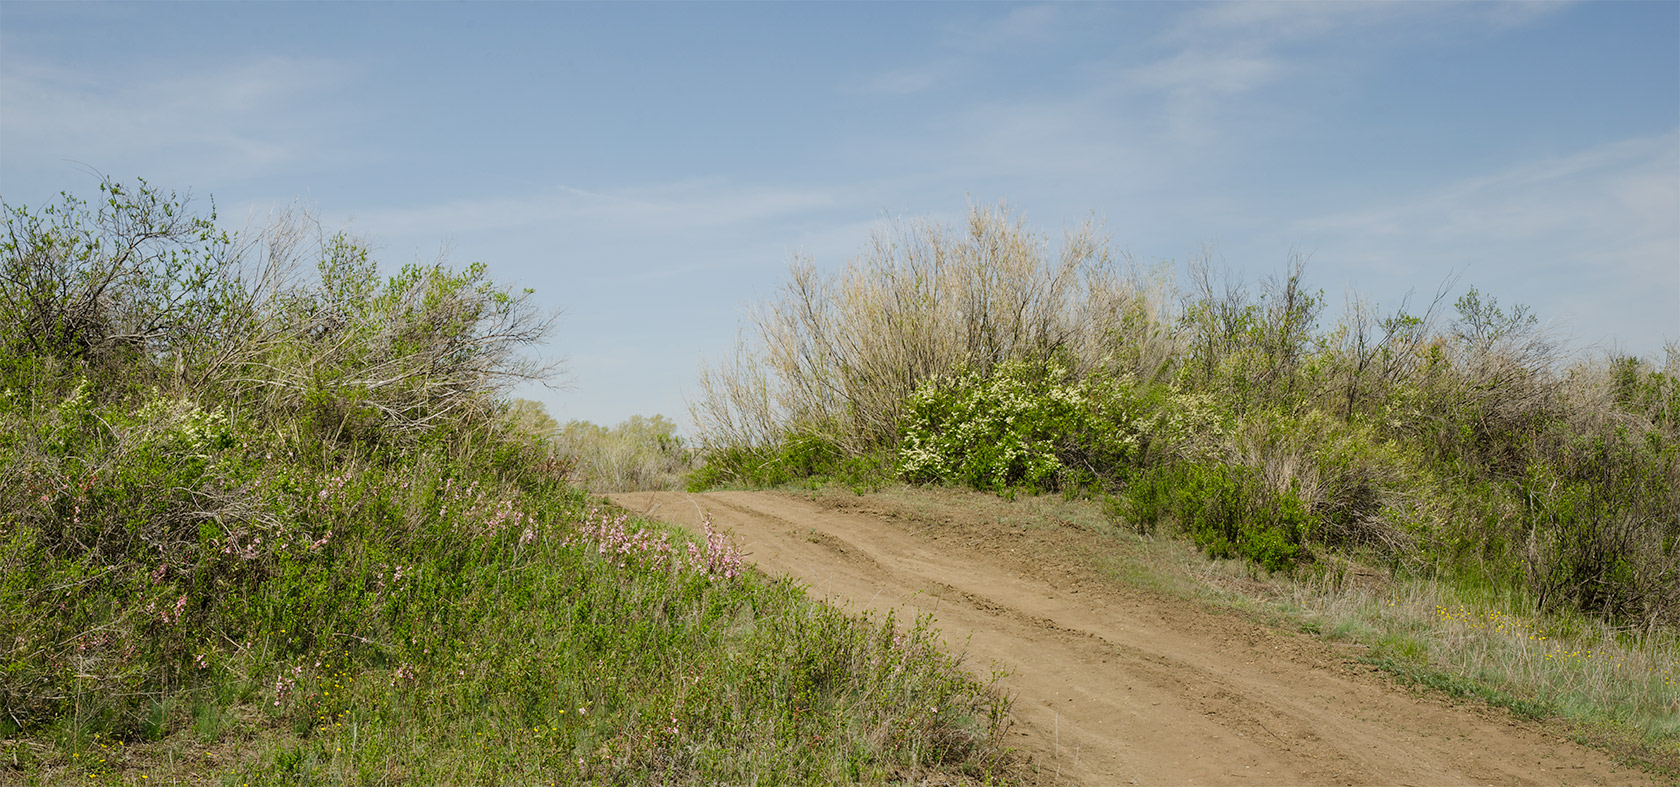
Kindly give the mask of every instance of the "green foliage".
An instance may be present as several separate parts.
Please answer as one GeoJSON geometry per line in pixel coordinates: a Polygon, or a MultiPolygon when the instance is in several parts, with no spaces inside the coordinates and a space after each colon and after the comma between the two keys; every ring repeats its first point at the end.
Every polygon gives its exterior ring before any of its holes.
{"type": "Polygon", "coordinates": [[[1611,378],[1609,384],[1614,403],[1620,410],[1635,416],[1646,423],[1651,433],[1645,437],[1654,444],[1680,437],[1680,376],[1651,369],[1637,358],[1624,357],[1611,360],[1611,378]]]}
{"type": "MultiPolygon", "coordinates": [[[[163,193],[106,185],[104,206],[32,212],[9,207],[0,312],[0,736],[19,739],[49,777],[101,777],[104,747],[183,736],[249,748],[239,783],[333,781],[707,783],[872,781],[919,767],[983,774],[1002,761],[996,744],[1006,702],[959,671],[925,627],[855,619],[809,601],[797,587],[741,571],[740,557],[719,533],[700,543],[596,510],[568,481],[539,413],[498,402],[507,382],[537,372],[518,353],[547,327],[522,295],[494,285],[483,268],[410,267],[385,280],[364,247],[339,234],[314,246],[316,279],[285,284],[280,271],[246,280],[234,249],[285,246],[290,229],[262,244],[234,244],[163,193]],[[181,324],[212,332],[214,345],[174,333],[181,324]]],[[[629,425],[667,453],[682,451],[669,421],[651,418],[629,425]]]]}
{"type": "Polygon", "coordinates": [[[1455,308],[1459,315],[1459,322],[1454,334],[1473,350],[1484,351],[1490,349],[1497,343],[1514,335],[1533,330],[1538,326],[1538,318],[1526,306],[1516,305],[1508,310],[1500,308],[1496,298],[1488,295],[1484,301],[1482,293],[1473,287],[1455,302],[1455,308]]]}
{"type": "Polygon", "coordinates": [[[1556,714],[1557,708],[1550,703],[1531,700],[1500,691],[1481,682],[1429,667],[1410,648],[1378,647],[1373,655],[1360,658],[1362,662],[1376,666],[1393,675],[1405,684],[1422,686],[1443,692],[1452,697],[1477,699],[1491,706],[1506,708],[1520,718],[1534,720],[1548,718],[1556,714]]]}
{"type": "Polygon", "coordinates": [[[1240,412],[1251,406],[1296,396],[1305,382],[1303,374],[1317,338],[1314,332],[1324,302],[1323,295],[1305,290],[1304,261],[1297,259],[1283,277],[1266,281],[1258,290],[1259,300],[1251,299],[1249,288],[1227,276],[1222,283],[1204,259],[1191,264],[1192,294],[1180,317],[1180,328],[1186,335],[1189,357],[1179,367],[1179,388],[1220,391],[1228,406],[1240,412]]]}
{"type": "Polygon", "coordinates": [[[501,778],[659,783],[709,783],[748,779],[801,783],[880,777],[887,768],[960,762],[981,747],[1001,720],[1001,709],[937,651],[926,628],[900,633],[891,621],[860,621],[808,602],[797,586],[748,574],[709,573],[695,564],[673,572],[668,553],[643,548],[665,539],[618,518],[572,512],[590,536],[562,526],[535,537],[507,555],[439,576],[423,563],[415,573],[385,573],[377,579],[401,605],[384,632],[366,625],[354,633],[384,645],[376,681],[346,681],[365,644],[327,660],[306,654],[281,660],[270,714],[300,737],[240,775],[260,784],[288,781],[300,773],[341,774],[391,761],[410,763],[411,776],[443,780],[462,767],[490,769],[501,778]],[[510,570],[525,579],[500,590],[510,570]]]}
{"type": "Polygon", "coordinates": [[[889,463],[879,456],[848,454],[833,439],[811,432],[795,432],[787,435],[777,444],[761,448],[731,446],[707,454],[704,462],[690,473],[687,488],[691,491],[728,487],[777,488],[795,484],[816,487],[832,483],[858,490],[877,488],[890,479],[889,463]]]}
{"type": "Polygon", "coordinates": [[[1213,558],[1245,557],[1271,571],[1284,570],[1309,557],[1305,542],[1313,528],[1312,518],[1299,498],[1288,492],[1279,493],[1267,488],[1252,471],[1237,466],[1175,463],[1143,471],[1127,488],[1117,511],[1142,532],[1153,532],[1163,521],[1172,521],[1213,558]]]}
{"type": "Polygon", "coordinates": [[[494,414],[490,401],[513,381],[546,377],[550,368],[520,356],[520,349],[542,339],[553,319],[537,314],[529,301],[530,291],[516,292],[494,285],[481,262],[457,271],[441,265],[406,265],[398,274],[382,281],[365,249],[341,233],[326,239],[318,269],[318,285],[275,298],[266,324],[285,341],[271,346],[276,359],[260,366],[269,373],[263,382],[274,406],[290,409],[310,439],[332,442],[410,441],[442,418],[488,418],[494,414]]]}
{"type": "Polygon", "coordinates": [[[909,398],[898,455],[898,472],[908,481],[960,484],[991,491],[1018,489],[1036,492],[1119,485],[1136,471],[1170,459],[1204,456],[1224,428],[1206,396],[1176,394],[1163,388],[1141,389],[1127,380],[1095,375],[1076,380],[1065,362],[1004,362],[989,376],[971,372],[928,380],[909,398]]]}
{"type": "Polygon", "coordinates": [[[0,348],[8,355],[78,361],[99,376],[142,369],[127,363],[137,357],[181,363],[187,356],[213,356],[204,351],[240,329],[240,302],[244,294],[232,272],[236,257],[233,239],[215,227],[215,213],[198,216],[189,211],[189,198],[153,188],[142,180],[136,189],[105,180],[95,206],[69,195],[38,211],[5,204],[6,233],[0,240],[0,330],[0,348]]]}
{"type": "Polygon", "coordinates": [[[1418,469],[1419,459],[1395,442],[1382,439],[1378,428],[1362,419],[1345,420],[1321,409],[1298,411],[1269,408],[1250,410],[1232,430],[1233,463],[1252,472],[1267,488],[1298,500],[1312,516],[1311,540],[1329,547],[1359,549],[1378,558],[1392,558],[1412,547],[1415,535],[1394,520],[1405,512],[1406,497],[1426,485],[1426,475],[1418,469]]]}
{"type": "MultiPolygon", "coordinates": [[[[988,378],[971,371],[958,376],[929,380],[908,397],[899,454],[901,475],[913,482],[961,483],[982,490],[1002,491],[1019,487],[1035,492],[1056,489],[1066,468],[1062,459],[1064,446],[1095,431],[1117,432],[1112,422],[1095,423],[1092,404],[1076,386],[1067,385],[1068,372],[1063,365],[1007,362],[988,378]]],[[[1116,435],[1109,451],[1122,457],[1137,446],[1136,435],[1116,435]]]]}
{"type": "Polygon", "coordinates": [[[515,398],[507,402],[506,420],[515,431],[540,439],[552,439],[560,432],[560,425],[547,411],[545,406],[539,402],[520,398],[515,398]]]}
{"type": "Polygon", "coordinates": [[[1619,431],[1589,439],[1575,434],[1550,460],[1531,459],[1525,476],[1512,484],[1525,501],[1523,522],[1529,533],[1523,556],[1529,585],[1541,607],[1576,607],[1615,620],[1639,621],[1653,628],[1663,611],[1680,602],[1680,524],[1673,517],[1677,501],[1673,481],[1680,473],[1680,446],[1619,431]]]}
{"type": "Polygon", "coordinates": [[[794,264],[788,286],[755,324],[760,344],[746,346],[733,364],[704,372],[696,418],[707,436],[705,463],[692,484],[786,485],[889,450],[898,475],[911,482],[957,484],[1004,493],[1095,490],[1125,501],[1151,522],[1170,515],[1213,552],[1251,555],[1271,567],[1297,562],[1305,545],[1345,551],[1403,570],[1497,584],[1549,610],[1574,609],[1647,631],[1680,624],[1680,347],[1661,370],[1632,357],[1569,361],[1534,313],[1472,288],[1453,299],[1444,285],[1425,309],[1403,302],[1388,315],[1358,297],[1328,326],[1323,293],[1308,288],[1301,259],[1255,287],[1193,259],[1182,292],[1154,277],[1112,270],[1101,243],[1082,232],[1069,238],[1061,264],[1051,264],[1043,241],[1003,215],[974,211],[966,240],[929,226],[921,235],[883,239],[838,277],[824,277],[807,261],[794,264]],[[1212,496],[1205,506],[1169,489],[1176,482],[1212,496]],[[1248,533],[1236,519],[1257,516],[1248,533]]]}
{"type": "Polygon", "coordinates": [[[1049,358],[1059,353],[1083,362],[1108,331],[1138,326],[1139,310],[1129,307],[1142,297],[1114,275],[1110,254],[1088,225],[1068,231],[1054,256],[1046,239],[1030,231],[1006,209],[973,208],[960,228],[921,223],[902,225],[876,236],[868,248],[840,271],[822,273],[811,260],[795,258],[787,282],[756,316],[731,361],[701,368],[698,395],[690,407],[704,449],[775,445],[788,433],[817,432],[855,456],[892,450],[898,440],[904,400],[928,379],[970,368],[985,373],[1005,361],[1049,358]]]}

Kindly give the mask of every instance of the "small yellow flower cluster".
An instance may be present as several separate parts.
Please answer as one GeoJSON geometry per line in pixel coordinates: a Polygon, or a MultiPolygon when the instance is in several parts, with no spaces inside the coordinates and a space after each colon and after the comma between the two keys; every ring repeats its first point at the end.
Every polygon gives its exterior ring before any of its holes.
{"type": "MultiPolygon", "coordinates": [[[[71,755],[73,764],[90,769],[85,773],[88,779],[97,779],[104,777],[120,778],[119,772],[113,768],[112,758],[121,759],[124,743],[121,739],[108,738],[99,733],[94,733],[92,742],[97,745],[100,751],[96,754],[90,754],[85,758],[78,752],[71,755]]],[[[144,773],[138,776],[143,780],[148,778],[144,773]]]]}
{"type": "Polygon", "coordinates": [[[1497,610],[1478,615],[1462,605],[1455,609],[1449,609],[1442,605],[1436,605],[1436,619],[1441,622],[1457,622],[1473,629],[1487,630],[1506,633],[1525,634],[1529,640],[1544,641],[1549,638],[1527,621],[1497,610]]]}
{"type": "MultiPolygon", "coordinates": [[[[1456,623],[1471,629],[1510,634],[1526,640],[1544,644],[1547,651],[1543,657],[1544,661],[1575,667],[1597,664],[1620,668],[1626,665],[1621,656],[1592,649],[1567,649],[1532,624],[1520,618],[1498,611],[1477,614],[1464,606],[1449,608],[1443,605],[1436,605],[1434,618],[1441,623],[1456,623]]],[[[1669,670],[1663,670],[1664,687],[1675,687],[1674,679],[1669,670]]],[[[1389,606],[1395,606],[1397,602],[1390,602],[1389,606]]]]}
{"type": "Polygon", "coordinates": [[[313,697],[315,708],[315,722],[320,728],[333,727],[341,727],[348,713],[347,702],[349,698],[349,690],[354,681],[353,675],[341,668],[335,671],[329,662],[315,662],[315,668],[320,671],[317,680],[318,693],[313,697]]]}
{"type": "Polygon", "coordinates": [[[1616,667],[1620,667],[1624,664],[1619,658],[1596,652],[1590,649],[1584,651],[1576,650],[1564,652],[1562,649],[1546,654],[1545,659],[1570,666],[1583,666],[1590,662],[1603,662],[1607,660],[1610,665],[1616,667]]]}

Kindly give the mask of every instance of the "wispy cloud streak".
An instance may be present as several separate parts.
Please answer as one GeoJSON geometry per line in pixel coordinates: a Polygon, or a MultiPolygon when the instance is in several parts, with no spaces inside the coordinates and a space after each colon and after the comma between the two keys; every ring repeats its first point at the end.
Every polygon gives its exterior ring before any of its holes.
{"type": "Polygon", "coordinates": [[[348,76],[342,66],[324,61],[265,58],[213,70],[158,70],[106,73],[42,63],[17,64],[6,69],[0,126],[10,146],[94,162],[156,156],[207,171],[263,171],[321,153],[318,147],[333,125],[333,111],[324,111],[319,99],[346,86],[348,76]]]}
{"type": "Polygon", "coordinates": [[[627,232],[671,234],[744,225],[826,208],[834,203],[833,195],[824,191],[734,185],[713,181],[697,181],[595,192],[564,185],[524,194],[458,200],[416,207],[377,210],[354,217],[358,230],[379,234],[408,235],[435,233],[440,227],[459,232],[550,226],[579,226],[592,233],[627,232]]]}

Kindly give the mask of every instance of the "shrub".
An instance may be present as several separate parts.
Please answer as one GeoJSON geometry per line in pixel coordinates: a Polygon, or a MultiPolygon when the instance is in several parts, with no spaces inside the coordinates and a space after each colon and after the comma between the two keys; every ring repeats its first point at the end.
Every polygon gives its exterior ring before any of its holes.
{"type": "Polygon", "coordinates": [[[1034,492],[1119,487],[1136,471],[1167,461],[1211,458],[1219,448],[1218,437],[1227,431],[1209,397],[1177,393],[1163,386],[1139,387],[1130,377],[1117,379],[1103,372],[1076,379],[1068,362],[1054,359],[1040,362],[1008,361],[988,375],[973,371],[936,378],[924,383],[907,401],[903,432],[898,451],[898,472],[908,481],[960,484],[991,491],[1022,489],[1034,492]]]}
{"type": "Polygon", "coordinates": [[[223,358],[222,349],[245,338],[249,317],[249,291],[240,279],[240,259],[234,239],[215,227],[215,211],[197,216],[190,208],[190,196],[156,189],[141,181],[136,189],[105,180],[95,206],[67,194],[58,203],[33,212],[22,206],[4,205],[6,232],[0,245],[0,350],[16,360],[50,358],[76,363],[101,386],[149,382],[152,374],[168,370],[180,375],[205,372],[223,358]]]}
{"type": "MultiPolygon", "coordinates": [[[[899,449],[899,472],[909,481],[965,484],[977,489],[999,491],[1020,487],[1035,492],[1056,489],[1066,469],[1061,458],[1063,444],[1078,440],[1093,429],[1091,406],[1078,389],[1066,383],[1067,369],[1059,364],[1024,364],[1012,361],[999,368],[988,380],[976,372],[935,379],[919,387],[907,400],[904,433],[899,449]]],[[[1124,437],[1113,448],[1118,453],[1126,450],[1124,437]]]]}
{"type": "MultiPolygon", "coordinates": [[[[748,573],[725,536],[709,529],[702,544],[595,510],[564,479],[537,412],[498,401],[510,382],[542,371],[519,352],[548,326],[523,295],[490,283],[483,267],[414,266],[383,280],[363,248],[340,234],[311,247],[290,223],[251,245],[222,240],[165,194],[106,185],[103,207],[34,213],[9,207],[0,279],[0,737],[25,740],[11,752],[50,781],[99,776],[92,753],[192,730],[207,741],[240,740],[239,772],[214,778],[262,784],[407,779],[431,784],[462,781],[661,783],[880,781],[909,768],[986,771],[997,764],[1006,701],[961,673],[924,628],[857,619],[811,602],[796,586],[748,573]],[[298,256],[318,255],[315,280],[288,279],[283,270],[298,256]],[[216,342],[196,345],[178,326],[212,330],[216,342]]],[[[619,430],[669,456],[681,449],[664,419],[643,419],[619,430]]]]}
{"type": "Polygon", "coordinates": [[[974,370],[925,381],[908,399],[898,454],[898,472],[908,481],[960,484],[983,490],[1000,491],[1021,488],[1034,492],[1054,490],[1130,469],[1147,455],[1151,436],[1140,403],[1129,400],[1130,387],[1075,382],[1066,362],[1008,361],[986,376],[974,370]]]}
{"type": "Polygon", "coordinates": [[[722,486],[765,487],[773,488],[799,483],[815,486],[833,482],[858,490],[877,487],[890,478],[890,465],[884,458],[876,454],[850,455],[831,439],[822,435],[805,432],[787,434],[779,443],[759,448],[733,446],[711,451],[690,475],[688,485],[689,491],[701,491],[722,486]]]}
{"type": "Polygon", "coordinates": [[[1251,555],[1274,567],[1300,560],[1305,546],[1358,551],[1403,569],[1450,574],[1517,593],[1544,607],[1580,609],[1614,623],[1650,629],[1680,623],[1680,532],[1680,348],[1670,348],[1663,367],[1632,357],[1573,358],[1531,311],[1471,288],[1452,299],[1450,279],[1423,310],[1409,310],[1409,298],[1390,314],[1355,296],[1337,320],[1323,325],[1324,296],[1308,288],[1300,259],[1256,288],[1212,269],[1205,254],[1191,261],[1185,288],[1160,275],[1117,274],[1103,243],[1086,228],[1070,235],[1054,261],[1045,242],[1002,212],[972,211],[966,234],[924,225],[885,235],[837,275],[823,277],[809,261],[796,261],[784,290],[755,319],[732,364],[701,370],[702,397],[692,405],[707,466],[696,483],[790,483],[802,474],[832,474],[839,464],[889,454],[904,479],[1003,490],[1101,489],[1151,523],[1170,516],[1212,551],[1251,555]],[[1207,509],[1169,492],[1179,482],[1212,495],[1207,509]],[[1255,518],[1246,534],[1232,511],[1255,518]]]}
{"type": "Polygon", "coordinates": [[[1538,460],[1530,462],[1526,476],[1516,484],[1527,504],[1522,518],[1528,534],[1520,554],[1529,586],[1539,604],[1544,608],[1573,607],[1616,620],[1633,621],[1649,631],[1680,616],[1680,523],[1673,518],[1678,451],[1675,446],[1615,433],[1594,438],[1576,437],[1558,464],[1538,460]]]}
{"type": "Polygon", "coordinates": [[[1044,361],[1059,354],[1080,374],[1117,360],[1109,355],[1115,336],[1140,337],[1126,360],[1156,375],[1169,356],[1165,334],[1154,329],[1167,317],[1158,295],[1159,283],[1119,275],[1107,249],[1088,225],[1070,232],[1053,258],[1048,243],[1002,210],[975,209],[961,232],[928,224],[907,225],[877,235],[869,249],[836,276],[823,276],[812,261],[796,258],[780,294],[753,318],[751,332],[731,362],[700,370],[700,397],[690,405],[704,452],[735,445],[762,449],[792,432],[816,432],[856,457],[894,447],[907,398],[928,379],[970,370],[983,375],[1010,360],[1044,361]]]}
{"type": "Polygon", "coordinates": [[[1370,548],[1386,558],[1411,549],[1414,535],[1394,526],[1384,509],[1403,504],[1407,496],[1425,485],[1414,458],[1391,442],[1381,440],[1375,427],[1358,419],[1348,421],[1316,408],[1297,413],[1278,409],[1253,410],[1239,420],[1230,435],[1233,462],[1252,471],[1256,479],[1275,494],[1286,494],[1301,502],[1313,518],[1312,540],[1327,546],[1370,548]]]}
{"type": "Polygon", "coordinates": [[[1253,471],[1238,466],[1172,463],[1145,470],[1128,485],[1119,505],[1109,507],[1110,515],[1120,514],[1141,532],[1153,532],[1164,522],[1172,522],[1214,558],[1244,557],[1270,570],[1286,570],[1311,556],[1304,543],[1313,529],[1313,520],[1302,501],[1292,493],[1270,490],[1253,471]]]}
{"type": "Polygon", "coordinates": [[[1227,405],[1241,413],[1251,406],[1263,406],[1299,396],[1305,384],[1303,372],[1317,341],[1315,330],[1324,296],[1305,290],[1304,260],[1295,258],[1285,276],[1262,281],[1257,302],[1245,284],[1212,269],[1205,254],[1189,264],[1191,286],[1184,298],[1179,324],[1188,356],[1178,366],[1177,384],[1181,388],[1218,391],[1227,405]]]}

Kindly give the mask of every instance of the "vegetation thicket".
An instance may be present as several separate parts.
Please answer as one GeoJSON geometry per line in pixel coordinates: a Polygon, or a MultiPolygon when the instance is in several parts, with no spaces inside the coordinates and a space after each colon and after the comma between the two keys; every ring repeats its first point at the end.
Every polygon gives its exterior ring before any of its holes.
{"type": "MultiPolygon", "coordinates": [[[[1007,703],[960,671],[923,626],[854,618],[807,600],[795,586],[747,571],[723,533],[696,541],[598,509],[564,477],[575,460],[533,434],[554,421],[503,398],[510,385],[553,371],[525,353],[553,324],[525,292],[494,285],[483,266],[412,265],[384,278],[362,243],[291,215],[250,236],[227,235],[175,193],[105,182],[94,205],[71,198],[35,210],[6,204],[0,263],[0,763],[7,780],[210,778],[238,784],[407,781],[425,783],[788,783],[889,780],[934,770],[985,780],[1006,762],[997,742],[1007,703]]],[[[667,421],[641,425],[670,436],[667,421]]]]}
{"type": "Polygon", "coordinates": [[[551,432],[557,453],[569,466],[576,484],[594,492],[612,492],[677,489],[682,487],[693,463],[692,452],[677,432],[677,424],[662,416],[647,417],[637,415],[611,427],[573,420],[562,427],[555,427],[551,432]]]}
{"type": "MultiPolygon", "coordinates": [[[[1089,225],[1072,229],[1057,249],[1004,210],[973,209],[961,231],[920,222],[885,232],[837,274],[823,275],[809,260],[795,260],[785,286],[756,314],[734,358],[703,368],[692,412],[703,462],[692,485],[774,485],[813,478],[864,486],[890,480],[963,485],[1006,493],[1055,491],[1101,498],[1112,516],[1143,533],[1182,532],[1215,558],[1240,557],[1263,569],[1334,580],[1359,563],[1400,579],[1443,582],[1482,608],[1565,631],[1647,653],[1640,664],[1672,663],[1680,617],[1680,347],[1669,345],[1664,366],[1626,356],[1589,357],[1561,346],[1526,307],[1509,307],[1474,289],[1385,313],[1358,296],[1329,319],[1323,294],[1308,288],[1301,259],[1255,288],[1216,270],[1202,254],[1179,282],[1168,264],[1147,269],[1115,256],[1089,225]]],[[[1680,698],[1664,668],[1634,680],[1634,715],[1673,735],[1680,698]]]]}

